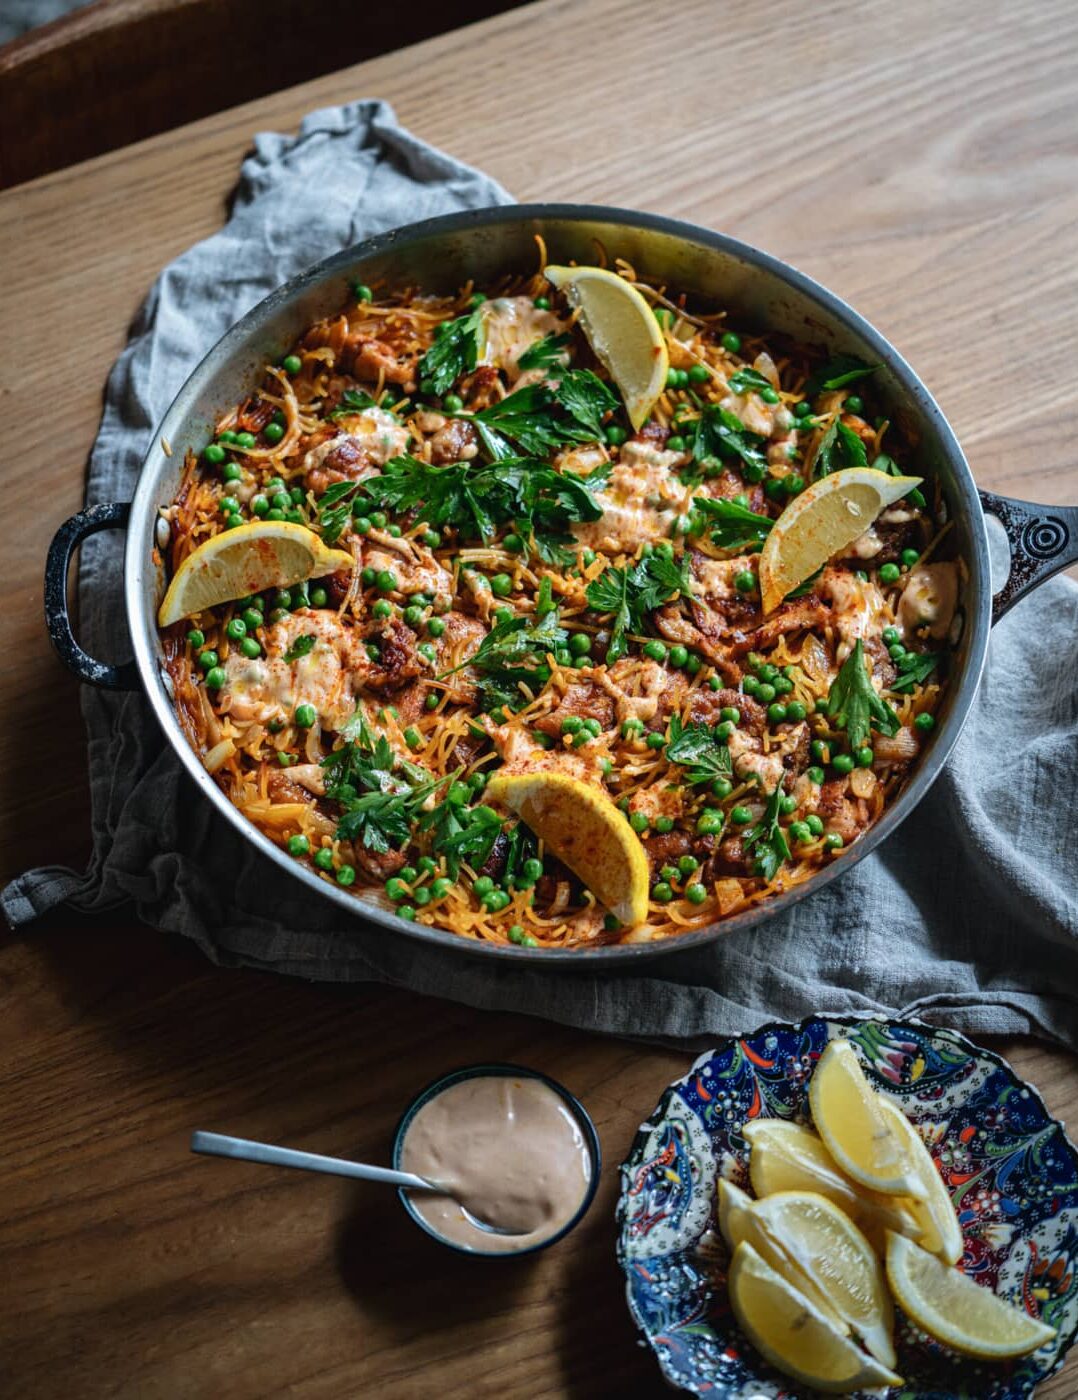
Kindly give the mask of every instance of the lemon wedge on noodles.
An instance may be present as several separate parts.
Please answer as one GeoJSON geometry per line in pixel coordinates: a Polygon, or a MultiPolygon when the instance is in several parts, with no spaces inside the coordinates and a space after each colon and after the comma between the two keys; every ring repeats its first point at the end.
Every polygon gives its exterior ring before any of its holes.
{"type": "Polygon", "coordinates": [[[768,1362],[801,1383],[821,1391],[840,1393],[901,1383],[900,1378],[866,1354],[816,1309],[805,1295],[766,1262],[750,1244],[744,1241],[735,1248],[729,1279],[729,1296],[735,1315],[752,1344],[768,1362]]]}
{"type": "Polygon", "coordinates": [[[917,1326],[956,1351],[981,1358],[1002,1359],[1024,1355],[1050,1341],[1057,1332],[982,1286],[904,1237],[893,1233],[888,1236],[886,1267],[888,1278],[896,1300],[917,1326]]]}
{"type": "Polygon", "coordinates": [[[580,780],[554,771],[540,771],[530,774],[495,774],[484,789],[484,800],[500,803],[520,817],[545,843],[552,853],[574,872],[605,906],[626,926],[641,924],[647,916],[649,884],[648,862],[641,843],[622,814],[604,793],[580,780]]]}
{"type": "Polygon", "coordinates": [[[179,565],[157,613],[161,628],[219,604],[271,588],[283,588],[313,577],[321,577],[353,567],[352,554],[327,547],[316,533],[305,526],[288,522],[255,521],[220,533],[203,542],[179,565]]]}
{"type": "Polygon", "coordinates": [[[669,364],[665,338],[652,310],[641,294],[623,278],[601,267],[571,267],[551,265],[543,273],[556,288],[565,292],[571,305],[580,310],[580,324],[595,354],[609,372],[620,390],[632,427],[639,430],[665,387],[669,364]]]}
{"type": "Polygon", "coordinates": [[[822,1053],[809,1085],[809,1100],[814,1123],[829,1153],[844,1173],[858,1183],[882,1194],[923,1198],[925,1190],[907,1155],[905,1136],[896,1132],[894,1122],[883,1110],[882,1101],[867,1080],[849,1040],[839,1039],[831,1041],[822,1053]]]}
{"type": "Polygon", "coordinates": [[[869,529],[880,513],[919,485],[922,478],[909,476],[893,477],[869,467],[855,467],[832,473],[816,481],[788,504],[772,528],[761,551],[758,573],[764,615],[773,611],[785,597],[831,559],[869,529]]]}

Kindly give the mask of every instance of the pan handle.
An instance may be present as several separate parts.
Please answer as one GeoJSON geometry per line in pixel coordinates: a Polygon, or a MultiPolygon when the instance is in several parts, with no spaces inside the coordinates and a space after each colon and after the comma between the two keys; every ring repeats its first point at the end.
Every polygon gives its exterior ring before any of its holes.
{"type": "Polygon", "coordinates": [[[108,503],[91,506],[66,521],[57,531],[50,544],[46,560],[44,590],[46,625],[54,647],[64,665],[83,681],[101,687],[117,690],[135,690],[139,684],[137,667],[133,661],[115,665],[97,661],[80,647],[73,634],[67,599],[67,575],[72,555],[86,538],[103,530],[126,528],[130,512],[130,503],[108,503]]]}
{"type": "Polygon", "coordinates": [[[1078,507],[1045,506],[1026,502],[980,490],[979,495],[983,509],[1000,521],[1006,534],[1009,551],[1009,573],[1001,588],[993,595],[992,622],[996,623],[1028,592],[1061,570],[1078,563],[1078,507]]]}

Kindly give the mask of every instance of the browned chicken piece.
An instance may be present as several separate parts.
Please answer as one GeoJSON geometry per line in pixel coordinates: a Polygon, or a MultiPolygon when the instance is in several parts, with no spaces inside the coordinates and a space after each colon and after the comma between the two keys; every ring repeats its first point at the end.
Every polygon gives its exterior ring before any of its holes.
{"type": "Polygon", "coordinates": [[[309,805],[315,803],[315,796],[289,776],[285,770],[270,769],[267,779],[267,789],[270,800],[276,804],[288,804],[301,803],[309,805]]]}
{"type": "Polygon", "coordinates": [[[689,715],[690,720],[713,725],[719,723],[722,709],[729,707],[736,708],[740,714],[739,728],[756,737],[761,737],[767,725],[766,710],[751,697],[728,687],[714,692],[709,689],[698,689],[691,700],[689,715]]]}
{"type": "Polygon", "coordinates": [[[459,419],[450,419],[442,427],[435,431],[430,440],[432,464],[442,465],[473,459],[477,454],[479,449],[476,431],[472,424],[459,419]]]}
{"type": "Polygon", "coordinates": [[[367,877],[377,883],[383,883],[391,876],[401,870],[406,863],[406,856],[401,852],[392,850],[382,853],[370,851],[361,844],[357,843],[341,843],[340,850],[343,859],[348,863],[358,866],[367,877]]]}
{"type": "Polygon", "coordinates": [[[378,622],[365,628],[364,635],[379,646],[380,654],[365,682],[366,689],[382,693],[394,691],[423,674],[424,668],[417,654],[417,635],[400,620],[390,619],[387,623],[378,622]]]}
{"type": "Polygon", "coordinates": [[[555,709],[535,721],[531,727],[556,738],[562,733],[562,723],[565,719],[576,716],[597,720],[604,731],[613,727],[615,712],[613,700],[594,681],[577,684],[571,684],[555,709]]]}
{"type": "Polygon", "coordinates": [[[477,367],[473,374],[461,383],[461,395],[471,410],[475,412],[488,407],[501,399],[501,383],[497,367],[493,365],[485,365],[477,367]]]}
{"type": "Polygon", "coordinates": [[[861,800],[851,801],[847,795],[848,779],[844,777],[823,783],[816,810],[824,822],[826,834],[838,834],[846,845],[851,844],[868,824],[867,810],[861,800]]]}
{"type": "Polygon", "coordinates": [[[730,500],[739,495],[746,495],[748,499],[748,508],[755,513],[763,515],[771,514],[771,503],[764,493],[762,484],[747,486],[730,468],[725,468],[719,476],[705,480],[701,485],[700,494],[716,499],[730,500]]]}
{"type": "Polygon", "coordinates": [[[728,836],[719,842],[717,849],[712,857],[708,867],[708,873],[711,878],[726,876],[744,876],[750,873],[750,856],[745,850],[742,837],[736,836],[728,836]]]}
{"type": "Polygon", "coordinates": [[[687,832],[674,831],[667,833],[654,835],[643,844],[648,859],[652,880],[656,879],[661,868],[668,863],[676,863],[681,856],[691,853],[692,847],[692,839],[687,832]]]}
{"type": "Polygon", "coordinates": [[[305,481],[308,489],[320,496],[331,485],[344,481],[358,481],[377,473],[378,468],[351,436],[341,434],[311,451],[307,456],[311,463],[306,472],[305,481]]]}
{"type": "Polygon", "coordinates": [[[499,832],[494,842],[489,856],[479,869],[478,873],[499,880],[504,871],[509,847],[508,839],[504,832],[499,832]]]}
{"type": "Polygon", "coordinates": [[[398,359],[392,348],[379,339],[358,333],[350,333],[345,339],[340,359],[342,368],[349,369],[360,378],[370,381],[376,381],[381,377],[385,382],[402,386],[411,390],[415,388],[414,365],[398,359]]]}
{"type": "MultiPolygon", "coordinates": [[[[707,657],[731,684],[736,684],[742,675],[741,668],[731,656],[729,648],[714,638],[705,634],[694,622],[687,619],[681,614],[678,603],[671,603],[666,605],[654,614],[653,621],[658,632],[667,640],[690,647],[707,657]]],[[[694,618],[699,608],[701,614],[707,611],[694,602],[693,606],[694,618]]]]}
{"type": "Polygon", "coordinates": [[[821,628],[832,620],[832,610],[816,594],[810,593],[803,598],[784,603],[762,624],[733,645],[734,654],[741,655],[753,650],[765,650],[778,641],[779,637],[791,632],[821,628]]]}
{"type": "Polygon", "coordinates": [[[274,404],[263,400],[256,395],[247,398],[239,409],[236,420],[236,429],[256,434],[260,433],[273,416],[276,410],[274,404]]]}
{"type": "Polygon", "coordinates": [[[898,674],[885,645],[879,637],[868,637],[863,639],[863,650],[871,665],[874,678],[879,685],[886,688],[893,684],[898,674]]]}
{"type": "Polygon", "coordinates": [[[670,435],[671,430],[654,419],[649,419],[634,437],[628,441],[636,441],[662,447],[670,435]]]}

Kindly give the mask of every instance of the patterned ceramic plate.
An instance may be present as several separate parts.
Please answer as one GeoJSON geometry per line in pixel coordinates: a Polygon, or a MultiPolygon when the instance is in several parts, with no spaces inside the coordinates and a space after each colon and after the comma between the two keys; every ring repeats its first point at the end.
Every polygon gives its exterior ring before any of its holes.
{"type": "Polygon", "coordinates": [[[1078,1154],[1035,1090],[1018,1079],[1006,1062],[953,1032],[913,1023],[814,1019],[795,1025],[774,1023],[704,1054],[687,1075],[669,1088],[637,1136],[621,1172],[618,1257],[626,1277],[629,1309],[670,1383],[710,1400],[758,1400],[802,1394],[759,1358],[737,1327],[724,1288],[728,1256],[715,1225],[715,1182],[719,1173],[748,1189],[748,1149],[741,1130],[747,1120],[770,1116],[809,1122],[807,1082],[827,1040],[845,1036],[854,1043],[873,1086],[890,1097],[919,1129],[950,1189],[964,1234],[964,1271],[1057,1329],[1055,1341],[1017,1362],[989,1363],[958,1357],[919,1332],[896,1310],[897,1369],[906,1384],[887,1393],[891,1400],[1019,1400],[1060,1365],[1078,1330],[1078,1154]]]}

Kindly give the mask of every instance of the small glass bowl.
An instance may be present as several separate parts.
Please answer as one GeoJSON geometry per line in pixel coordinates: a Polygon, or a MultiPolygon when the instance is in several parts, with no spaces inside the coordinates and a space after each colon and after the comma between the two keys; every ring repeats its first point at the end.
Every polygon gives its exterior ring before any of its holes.
{"type": "Polygon", "coordinates": [[[486,1259],[514,1259],[546,1249],[566,1236],[584,1218],[597,1192],[602,1162],[600,1142],[594,1123],[581,1102],[565,1087],[542,1072],[509,1063],[491,1063],[460,1067],[435,1080],[418,1093],[403,1113],[395,1134],[392,1153],[393,1168],[400,1170],[404,1138],[412,1120],[421,1107],[454,1084],[470,1078],[504,1076],[538,1080],[556,1093],[571,1111],[583,1135],[590,1160],[591,1170],[589,1184],[578,1209],[562,1228],[546,1239],[518,1250],[486,1251],[457,1244],[437,1232],[416,1210],[407,1190],[401,1189],[398,1193],[407,1213],[419,1227],[445,1247],[467,1256],[486,1259]]]}

